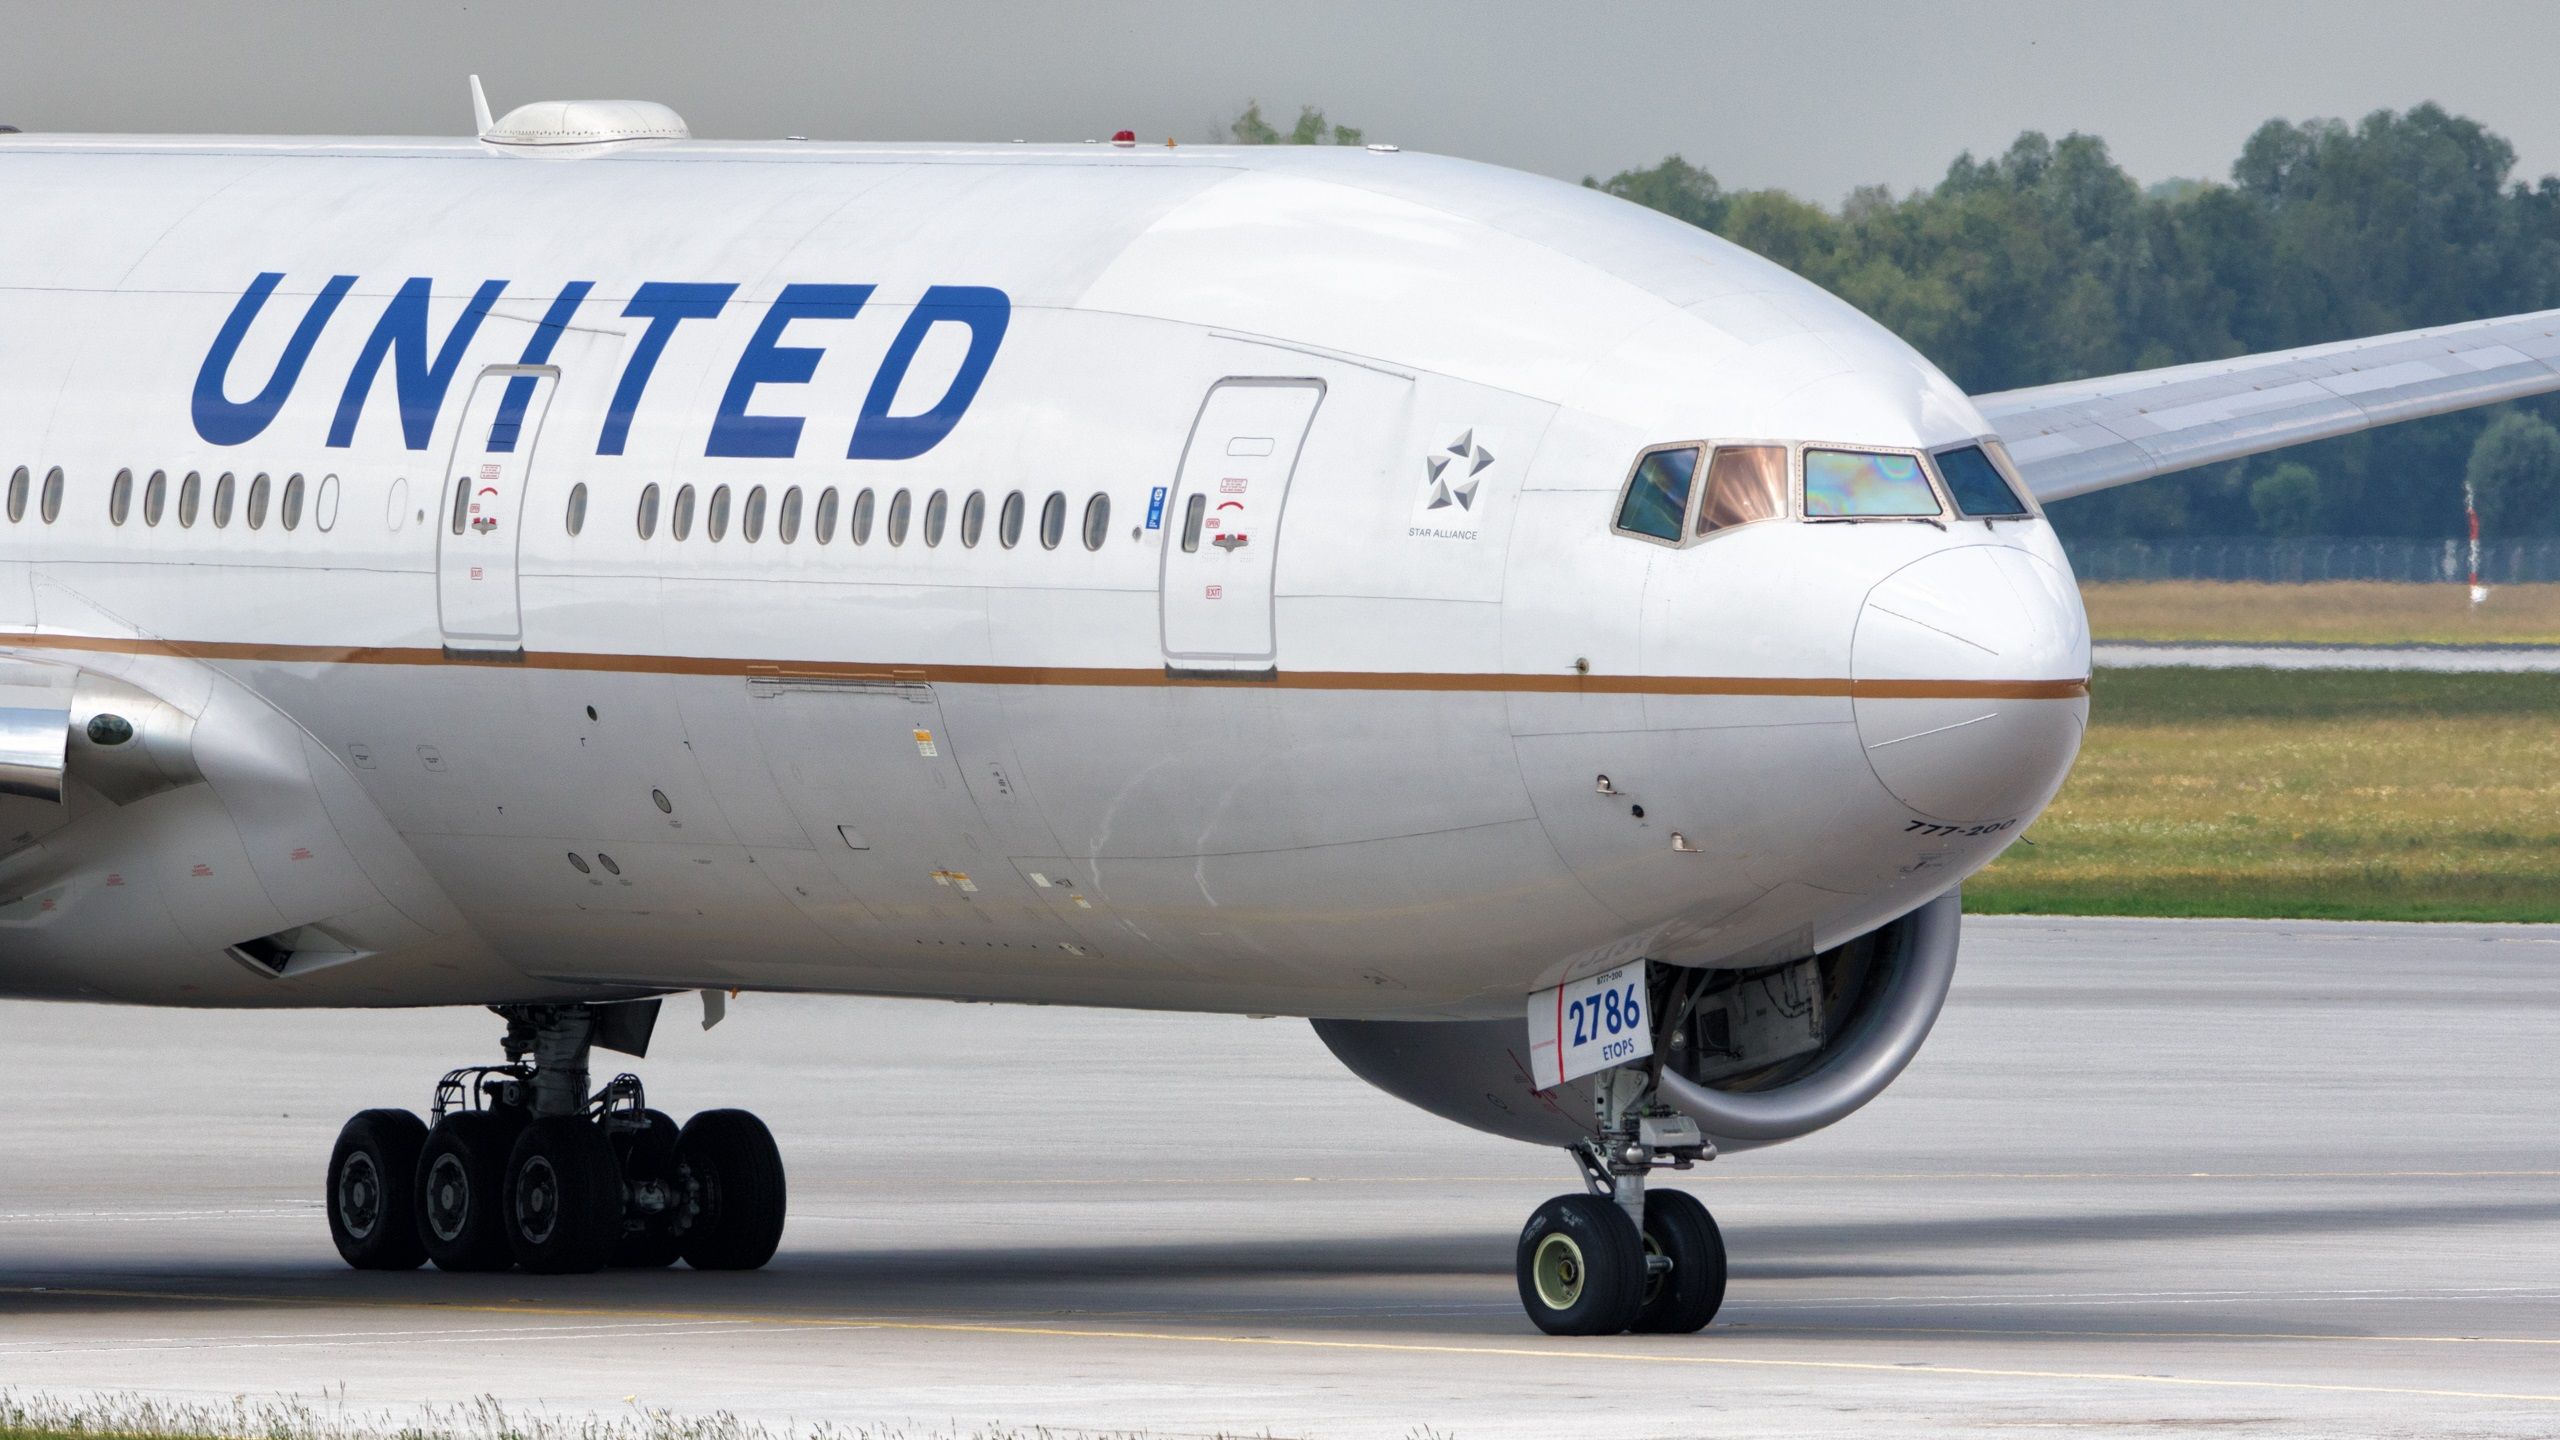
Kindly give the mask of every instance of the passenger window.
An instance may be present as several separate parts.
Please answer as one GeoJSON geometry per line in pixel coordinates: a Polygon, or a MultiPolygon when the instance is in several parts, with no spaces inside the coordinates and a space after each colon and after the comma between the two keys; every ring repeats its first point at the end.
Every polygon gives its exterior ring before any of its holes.
{"type": "Polygon", "coordinates": [[[248,490],[245,520],[249,529],[256,530],[262,528],[268,513],[271,485],[267,474],[261,473],[253,477],[248,490]]]}
{"type": "Polygon", "coordinates": [[[48,470],[42,494],[41,515],[43,522],[49,525],[55,522],[60,512],[64,491],[64,473],[58,466],[48,470]]]}
{"type": "Polygon", "coordinates": [[[803,503],[801,488],[794,486],[786,490],[779,509],[776,531],[778,542],[788,545],[795,542],[800,529],[803,503]]]}
{"type": "Polygon", "coordinates": [[[670,518],[670,537],[679,542],[688,539],[692,529],[696,504],[696,491],[693,485],[687,484],[680,487],[675,497],[670,518]]]}
{"type": "Polygon", "coordinates": [[[766,487],[754,486],[748,493],[741,518],[741,539],[748,543],[757,543],[763,533],[768,503],[766,487]]]}
{"type": "Polygon", "coordinates": [[[960,537],[964,547],[973,548],[979,543],[982,534],[985,515],[985,498],[983,492],[973,492],[963,506],[960,533],[960,537]]]}
{"type": "Polygon", "coordinates": [[[1934,460],[1960,513],[1970,518],[2024,518],[2031,513],[1981,446],[1969,446],[1936,454],[1934,460]]]}
{"type": "Polygon", "coordinates": [[[31,486],[31,477],[29,469],[21,465],[13,472],[8,493],[8,515],[12,524],[22,522],[29,503],[31,486]]]}
{"type": "Polygon", "coordinates": [[[304,479],[299,473],[289,477],[282,491],[281,506],[279,518],[282,528],[290,532],[297,528],[303,512],[305,485],[304,479]]]}
{"type": "Polygon", "coordinates": [[[165,471],[155,470],[146,483],[143,500],[143,517],[146,526],[155,527],[161,522],[164,513],[167,494],[167,479],[165,471]]]}
{"type": "Polygon", "coordinates": [[[858,495],[854,503],[848,529],[848,538],[855,546],[866,544],[873,528],[874,508],[874,492],[866,487],[858,495]]]}
{"type": "Polygon", "coordinates": [[[926,505],[923,532],[923,539],[927,547],[937,547],[943,535],[947,519],[947,497],[945,492],[937,490],[929,498],[926,505]]]}
{"type": "MultiPolygon", "coordinates": [[[[468,477],[458,475],[455,480],[450,523],[451,534],[458,535],[464,534],[470,488],[468,477]]],[[[216,507],[217,511],[217,524],[221,523],[219,516],[224,507],[221,487],[217,487],[216,507]]],[[[226,484],[229,477],[224,476],[226,484]]]]}
{"type": "Polygon", "coordinates": [[[901,489],[892,496],[888,512],[885,537],[891,546],[902,546],[906,537],[911,515],[911,503],[909,491],[901,489]]]}
{"type": "Polygon", "coordinates": [[[110,495],[110,514],[111,524],[120,527],[126,523],[130,509],[133,476],[130,469],[120,469],[112,483],[110,495]]]}
{"type": "Polygon", "coordinates": [[[1189,498],[1185,511],[1181,541],[1181,549],[1186,553],[1196,553],[1199,548],[1208,499],[1204,493],[1195,492],[1189,498]]]}
{"type": "Polygon", "coordinates": [[[201,478],[199,472],[189,472],[182,482],[179,499],[178,520],[181,528],[191,528],[196,521],[200,506],[201,478]]]}
{"type": "Polygon", "coordinates": [[[838,491],[833,486],[822,490],[815,509],[813,532],[813,544],[824,545],[830,543],[835,531],[839,509],[838,491]]]}
{"type": "Polygon", "coordinates": [[[1619,530],[1676,543],[1681,537],[1699,453],[1694,447],[1658,450],[1641,456],[1630,478],[1617,521],[1619,530]]]}
{"type": "Polygon", "coordinates": [[[564,520],[567,534],[574,537],[581,533],[585,517],[587,504],[587,486],[582,482],[573,485],[567,501],[567,508],[564,520]]]}
{"type": "Polygon", "coordinates": [[[1005,549],[1012,549],[1019,543],[1024,523],[1026,506],[1025,499],[1020,491],[1009,493],[1000,511],[998,539],[1005,549]]]}
{"type": "Polygon", "coordinates": [[[1066,502],[1063,493],[1054,492],[1044,504],[1041,520],[1040,538],[1043,548],[1055,550],[1064,537],[1066,502]]]}
{"type": "Polygon", "coordinates": [[[1702,535],[1763,520],[1782,518],[1788,513],[1787,450],[1782,446],[1736,446],[1716,448],[1710,461],[1706,489],[1696,533],[1702,535]]]}
{"type": "Polygon", "coordinates": [[[655,482],[645,486],[639,501],[636,516],[636,527],[639,538],[645,541],[653,537],[657,525],[660,502],[660,488],[655,482]]]}
{"type": "Polygon", "coordinates": [[[1882,453],[1810,449],[1805,452],[1805,513],[1809,518],[1866,517],[1890,518],[1935,517],[1943,510],[1915,456],[1882,453]]]}
{"type": "Polygon", "coordinates": [[[1098,551],[1106,541],[1110,512],[1110,503],[1106,494],[1096,493],[1089,501],[1084,513],[1083,530],[1083,542],[1088,551],[1098,551]]]}
{"type": "MultiPolygon", "coordinates": [[[[211,508],[211,522],[216,529],[227,528],[233,509],[235,490],[235,476],[225,471],[215,482],[211,508]]],[[[456,509],[456,529],[459,534],[462,494],[458,494],[456,509]]]]}
{"type": "Polygon", "coordinates": [[[731,488],[725,484],[715,487],[711,494],[706,516],[705,531],[708,540],[716,544],[724,539],[728,529],[731,506],[731,488]]]}

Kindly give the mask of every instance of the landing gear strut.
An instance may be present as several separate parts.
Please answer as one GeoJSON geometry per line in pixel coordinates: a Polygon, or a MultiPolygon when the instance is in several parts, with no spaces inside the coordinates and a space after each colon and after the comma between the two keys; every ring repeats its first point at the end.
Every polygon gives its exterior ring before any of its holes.
{"type": "Polygon", "coordinates": [[[347,1121],[330,1159],[325,1196],[332,1238],[344,1260],[357,1269],[410,1270],[428,1261],[447,1271],[592,1272],[606,1267],[661,1268],[680,1258],[696,1269],[755,1269],[775,1254],[788,1208],[784,1168],[769,1129],[745,1110],[705,1110],[683,1127],[649,1106],[639,1078],[625,1072],[591,1092],[588,1067],[593,1044],[645,1050],[647,1018],[633,1024],[628,1005],[493,1006],[507,1022],[504,1065],[457,1068],[438,1082],[429,1125],[407,1110],[367,1110],[347,1121]]]}
{"type": "Polygon", "coordinates": [[[1603,1072],[1597,1085],[1598,1135],[1570,1151],[1584,1177],[1587,1193],[1552,1198],[1533,1213],[1517,1244],[1515,1263],[1519,1294],[1531,1321],[1548,1334],[1585,1336],[1621,1333],[1692,1333],[1708,1325],[1721,1305],[1727,1276],[1721,1234],[1704,1206],[1684,1190],[1646,1190],[1647,1175],[1659,1165],[1683,1170],[1715,1153],[1694,1124],[1655,1099],[1649,1074],[1641,1066],[1603,1072]]]}

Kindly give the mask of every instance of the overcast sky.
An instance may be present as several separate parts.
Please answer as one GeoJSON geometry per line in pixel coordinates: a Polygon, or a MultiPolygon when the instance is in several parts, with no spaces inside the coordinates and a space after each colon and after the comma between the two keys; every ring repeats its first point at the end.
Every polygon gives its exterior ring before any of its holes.
{"type": "Polygon", "coordinates": [[[1120,128],[1199,142],[1251,97],[1284,122],[1310,103],[1380,139],[1579,179],[1680,152],[1734,186],[1779,186],[1831,203],[1856,184],[1926,185],[1959,150],[1998,151],[2024,128],[2099,133],[2138,179],[2224,175],[2246,133],[2268,117],[2354,116],[2433,100],[2483,121],[2515,144],[2526,177],[2560,170],[2560,6],[2545,0],[2325,0],[2321,3],[1807,0],[1784,3],[1306,3],[1302,0],[1065,0],[1061,3],[550,3],[374,4],[337,0],[0,0],[0,122],[47,130],[460,134],[469,128],[465,74],[481,72],[498,109],[537,98],[629,96],[671,103],[701,136],[878,139],[1084,139],[1120,128]]]}

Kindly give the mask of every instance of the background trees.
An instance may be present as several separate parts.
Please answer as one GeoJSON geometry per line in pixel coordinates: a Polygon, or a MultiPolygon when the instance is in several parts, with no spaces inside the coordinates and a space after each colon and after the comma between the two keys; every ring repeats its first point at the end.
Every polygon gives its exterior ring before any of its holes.
{"type": "MultiPolygon", "coordinates": [[[[2141,189],[2093,136],[2024,134],[1999,157],[1959,156],[1937,186],[1901,196],[1862,190],[1835,212],[1771,192],[1723,192],[1710,174],[1679,157],[1586,183],[1703,225],[1794,268],[1877,316],[1974,393],[2560,306],[2560,180],[2515,183],[2513,148],[2477,123],[2426,104],[2404,113],[2378,112],[2357,123],[2269,121],[2246,141],[2226,183],[2182,179],[2141,189]]],[[[2550,533],[2560,481],[2560,434],[2538,420],[2492,410],[2416,423],[2060,504],[2053,517],[2066,534],[2164,536],[2184,533],[2444,537],[2461,533],[2463,475],[2492,476],[2502,509],[2483,518],[2494,534],[2550,533]]]]}
{"type": "MultiPolygon", "coordinates": [[[[1862,188],[1833,210],[1776,190],[1726,191],[1708,168],[1676,155],[1587,184],[1721,234],[1821,283],[1888,325],[1974,393],[2560,306],[2560,178],[2516,182],[2512,147],[2480,125],[2430,104],[2359,120],[2268,121],[2245,141],[2227,179],[2136,184],[2095,136],[2024,134],[1997,157],[1958,156],[1937,186],[1904,194],[1862,188]]],[[[2494,535],[2560,533],[2560,434],[2538,417],[2560,417],[2560,404],[2539,401],[2408,424],[2061,503],[2051,513],[2066,535],[2166,537],[2179,534],[2447,538],[2462,533],[2465,473],[2481,485],[2484,527],[2494,535]]],[[[1255,105],[1244,110],[1223,137],[1246,143],[1358,143],[1362,135],[1309,106],[1284,134],[1255,105]]]]}

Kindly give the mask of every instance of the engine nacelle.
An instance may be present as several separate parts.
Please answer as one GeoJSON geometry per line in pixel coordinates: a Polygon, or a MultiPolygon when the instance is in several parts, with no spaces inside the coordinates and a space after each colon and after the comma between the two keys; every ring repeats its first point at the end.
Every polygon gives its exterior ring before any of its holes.
{"type": "MultiPolygon", "coordinates": [[[[1881,1094],[1913,1059],[1944,1004],[1958,951],[1961,900],[1954,891],[1882,927],[1800,961],[1743,970],[1688,970],[1668,992],[1687,1017],[1657,1047],[1660,1097],[1692,1118],[1723,1149],[1751,1148],[1797,1138],[1835,1123],[1881,1094]]],[[[1541,1092],[1532,1083],[1525,1022],[1511,1020],[1432,1022],[1316,1020],[1318,1035],[1355,1074],[1399,1098],[1455,1122],[1535,1144],[1572,1145],[1597,1133],[1592,1076],[1541,1092]]]]}

